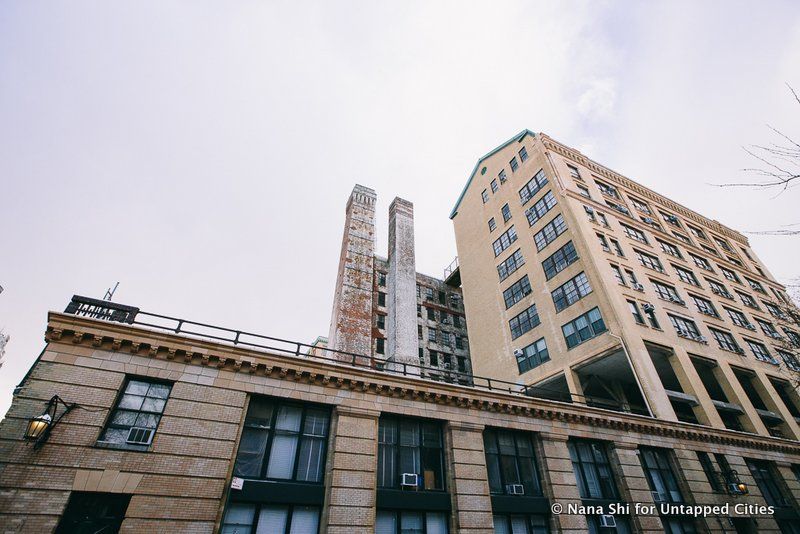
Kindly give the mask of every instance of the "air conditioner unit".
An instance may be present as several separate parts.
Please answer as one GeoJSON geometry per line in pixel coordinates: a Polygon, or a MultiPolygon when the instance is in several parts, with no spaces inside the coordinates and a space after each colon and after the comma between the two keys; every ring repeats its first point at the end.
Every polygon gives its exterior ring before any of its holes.
{"type": "Polygon", "coordinates": [[[611,252],[611,249],[606,245],[602,245],[602,249],[606,252],[611,252]]]}
{"type": "Polygon", "coordinates": [[[688,338],[691,337],[691,333],[685,330],[677,330],[677,335],[680,337],[688,338]]]}
{"type": "Polygon", "coordinates": [[[712,286],[711,289],[712,293],[719,295],[722,294],[722,291],[717,288],[712,286]]]}
{"type": "Polygon", "coordinates": [[[126,443],[140,445],[149,445],[152,441],[154,434],[154,429],[150,428],[136,427],[131,427],[126,439],[126,443]]]}
{"type": "Polygon", "coordinates": [[[695,339],[699,342],[703,344],[708,345],[708,341],[706,337],[701,335],[696,337],[695,339]]]}
{"type": "Polygon", "coordinates": [[[652,491],[651,494],[654,502],[658,503],[667,501],[665,494],[657,491],[652,491]]]}
{"type": "Polygon", "coordinates": [[[754,331],[756,330],[756,326],[750,323],[748,323],[744,325],[745,328],[749,330],[754,331]]]}
{"type": "Polygon", "coordinates": [[[594,213],[594,209],[592,207],[584,206],[585,208],[586,213],[592,214],[594,213]]]}
{"type": "Polygon", "coordinates": [[[635,290],[642,292],[644,291],[644,286],[640,283],[634,283],[633,285],[632,283],[632,288],[635,290]]]}
{"type": "Polygon", "coordinates": [[[520,358],[518,357],[522,357],[524,353],[523,350],[519,349],[514,349],[513,353],[515,357],[520,358]]]}
{"type": "Polygon", "coordinates": [[[733,351],[738,354],[743,354],[745,353],[744,349],[738,346],[733,351]]]}
{"type": "Polygon", "coordinates": [[[506,493],[510,495],[524,495],[524,486],[521,484],[506,484],[506,493]]]}
{"type": "Polygon", "coordinates": [[[642,217],[642,221],[646,223],[647,224],[652,224],[650,225],[656,224],[655,220],[649,217],[642,217]]]}
{"type": "Polygon", "coordinates": [[[605,528],[616,528],[616,521],[614,515],[600,515],[600,527],[605,528]]]}
{"type": "Polygon", "coordinates": [[[655,306],[649,303],[644,303],[642,306],[643,310],[646,312],[651,312],[655,310],[655,306]]]}
{"type": "Polygon", "coordinates": [[[773,332],[769,333],[769,336],[775,339],[781,339],[782,337],[781,335],[776,332],[773,332]]]}
{"type": "Polygon", "coordinates": [[[414,473],[403,473],[401,476],[401,488],[417,488],[419,485],[419,475],[414,473]]]}

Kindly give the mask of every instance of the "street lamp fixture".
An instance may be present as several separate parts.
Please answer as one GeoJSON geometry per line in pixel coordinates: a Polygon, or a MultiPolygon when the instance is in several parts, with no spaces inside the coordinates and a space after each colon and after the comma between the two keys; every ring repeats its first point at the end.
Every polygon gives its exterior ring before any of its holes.
{"type": "Polygon", "coordinates": [[[28,422],[24,436],[24,440],[34,442],[34,450],[41,448],[49,437],[51,431],[64,416],[77,406],[76,404],[68,404],[55,394],[48,402],[44,412],[41,415],[31,418],[28,422]],[[63,405],[63,411],[59,414],[59,405],[63,405]]]}

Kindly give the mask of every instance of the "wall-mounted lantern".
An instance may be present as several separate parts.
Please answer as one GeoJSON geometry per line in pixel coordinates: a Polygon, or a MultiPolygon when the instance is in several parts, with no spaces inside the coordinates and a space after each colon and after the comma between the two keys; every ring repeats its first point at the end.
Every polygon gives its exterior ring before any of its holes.
{"type": "Polygon", "coordinates": [[[61,399],[58,395],[54,395],[49,401],[45,410],[41,415],[31,418],[28,422],[24,436],[25,440],[34,442],[34,450],[38,450],[47,440],[51,431],[64,416],[77,406],[76,404],[68,404],[61,399]],[[64,410],[58,415],[59,404],[63,406],[64,410]]]}

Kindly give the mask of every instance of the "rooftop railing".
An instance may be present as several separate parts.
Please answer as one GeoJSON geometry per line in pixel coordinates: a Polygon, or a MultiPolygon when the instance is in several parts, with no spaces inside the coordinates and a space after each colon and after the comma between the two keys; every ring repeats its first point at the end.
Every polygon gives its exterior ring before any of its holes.
{"type": "Polygon", "coordinates": [[[106,321],[123,323],[200,339],[213,341],[258,351],[263,351],[362,368],[377,370],[388,373],[454,384],[471,388],[564,402],[577,402],[615,411],[624,411],[622,405],[602,399],[592,398],[539,386],[528,386],[493,378],[477,376],[471,373],[376,358],[372,356],[331,349],[294,341],[142,311],[138,308],[113,302],[75,295],[63,313],[70,314],[106,321]],[[431,374],[438,375],[434,379],[431,374]]]}

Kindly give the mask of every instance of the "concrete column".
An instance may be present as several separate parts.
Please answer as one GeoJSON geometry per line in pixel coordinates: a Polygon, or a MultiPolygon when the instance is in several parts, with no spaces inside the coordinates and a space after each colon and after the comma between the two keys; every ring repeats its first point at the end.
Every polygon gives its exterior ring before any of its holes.
{"type": "Polygon", "coordinates": [[[723,389],[730,402],[738,404],[742,407],[745,413],[740,419],[744,430],[766,436],[770,436],[769,432],[747,396],[738,379],[729,365],[725,362],[719,361],[717,366],[714,370],[716,376],[720,376],[724,377],[724,381],[720,379],[720,385],[723,389]]]}
{"type": "MultiPolygon", "coordinates": [[[[388,280],[387,355],[390,361],[419,365],[416,306],[416,274],[414,244],[413,203],[396,197],[389,207],[389,242],[388,259],[389,265],[388,280]]],[[[419,368],[408,368],[409,372],[419,373],[419,368]]]]}
{"type": "Polygon", "coordinates": [[[540,432],[541,448],[543,485],[551,502],[561,504],[565,513],[551,516],[551,531],[566,534],[572,533],[576,534],[588,532],[588,525],[585,517],[581,515],[570,515],[566,513],[569,504],[581,505],[581,500],[567,445],[568,437],[563,435],[540,432]]]}
{"type": "Polygon", "coordinates": [[[753,369],[756,375],[752,377],[753,384],[757,392],[769,410],[779,414],[783,418],[784,422],[782,426],[782,430],[787,433],[786,438],[796,440],[800,439],[800,427],[784,403],[778,396],[774,386],[767,375],[761,369],[753,369]]]}
{"type": "Polygon", "coordinates": [[[651,357],[642,339],[634,336],[626,335],[624,342],[628,350],[633,371],[637,376],[641,386],[641,393],[645,397],[653,416],[660,419],[672,421],[677,421],[677,417],[667,396],[651,357]]]}
{"type": "Polygon", "coordinates": [[[669,362],[672,367],[681,386],[686,393],[693,395],[697,398],[701,409],[695,411],[698,421],[702,424],[718,428],[725,428],[724,424],[712,402],[712,400],[701,380],[699,375],[687,352],[682,347],[673,347],[674,355],[669,358],[669,362]]]}
{"type": "Polygon", "coordinates": [[[492,510],[485,459],[485,452],[483,442],[483,425],[451,422],[448,429],[448,448],[452,453],[450,485],[453,507],[451,531],[469,534],[493,534],[492,510]]]}
{"type": "Polygon", "coordinates": [[[329,534],[373,534],[375,519],[378,422],[379,412],[339,406],[336,410],[331,450],[328,457],[328,485],[322,521],[322,532],[329,534]]]}
{"type": "MultiPolygon", "coordinates": [[[[368,356],[372,356],[372,314],[375,241],[375,211],[376,195],[374,190],[357,184],[353,190],[346,206],[346,218],[336,285],[329,336],[328,348],[368,356]]],[[[352,357],[331,352],[331,357],[352,361],[352,357]]],[[[360,363],[367,363],[369,359],[364,359],[360,363]]]]}

